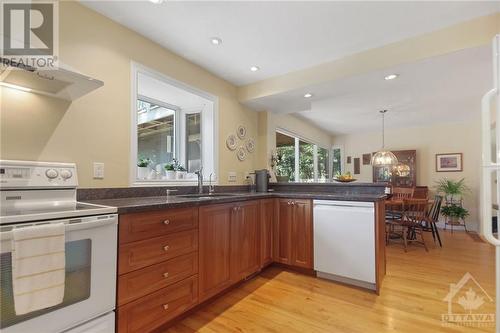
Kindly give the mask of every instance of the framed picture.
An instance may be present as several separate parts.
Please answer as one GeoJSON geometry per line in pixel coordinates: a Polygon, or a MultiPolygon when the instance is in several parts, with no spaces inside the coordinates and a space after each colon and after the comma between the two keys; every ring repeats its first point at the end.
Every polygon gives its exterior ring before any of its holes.
{"type": "Polygon", "coordinates": [[[353,159],[354,161],[354,174],[360,174],[360,158],[355,158],[353,159]]]}
{"type": "Polygon", "coordinates": [[[372,155],[369,153],[365,154],[363,154],[362,157],[363,165],[369,165],[371,162],[372,155]]]}
{"type": "Polygon", "coordinates": [[[351,156],[347,156],[346,162],[347,164],[351,164],[351,156]]]}
{"type": "Polygon", "coordinates": [[[446,153],[444,154],[436,154],[436,172],[459,172],[463,171],[463,162],[462,153],[446,153]]]}

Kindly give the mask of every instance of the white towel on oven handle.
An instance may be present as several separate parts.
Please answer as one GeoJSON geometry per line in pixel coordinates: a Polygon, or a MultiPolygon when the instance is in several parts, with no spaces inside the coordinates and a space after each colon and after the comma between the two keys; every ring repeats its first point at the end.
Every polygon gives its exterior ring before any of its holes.
{"type": "Polygon", "coordinates": [[[46,308],[62,303],[64,296],[65,274],[65,227],[64,223],[47,224],[24,227],[17,227],[13,229],[12,250],[12,271],[14,302],[16,315],[19,315],[46,308]]]}

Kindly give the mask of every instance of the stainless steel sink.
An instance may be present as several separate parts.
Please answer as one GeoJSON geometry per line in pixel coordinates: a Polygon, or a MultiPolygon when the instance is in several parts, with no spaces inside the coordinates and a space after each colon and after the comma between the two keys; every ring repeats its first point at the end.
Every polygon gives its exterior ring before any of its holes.
{"type": "Polygon", "coordinates": [[[239,194],[229,193],[214,193],[210,194],[208,193],[205,193],[201,194],[191,194],[181,195],[177,195],[177,197],[188,198],[201,198],[205,199],[221,197],[226,197],[239,196],[239,194]]]}

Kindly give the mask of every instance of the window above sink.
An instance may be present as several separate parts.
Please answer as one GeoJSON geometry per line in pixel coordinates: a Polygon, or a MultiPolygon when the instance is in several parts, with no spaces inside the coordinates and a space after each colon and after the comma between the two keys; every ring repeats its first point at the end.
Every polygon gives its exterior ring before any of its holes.
{"type": "Polygon", "coordinates": [[[136,186],[153,185],[194,185],[198,182],[194,172],[202,168],[204,179],[208,179],[211,173],[216,182],[217,141],[216,120],[218,101],[217,97],[189,86],[139,64],[132,63],[132,96],[133,100],[131,114],[131,151],[130,184],[136,186]]]}

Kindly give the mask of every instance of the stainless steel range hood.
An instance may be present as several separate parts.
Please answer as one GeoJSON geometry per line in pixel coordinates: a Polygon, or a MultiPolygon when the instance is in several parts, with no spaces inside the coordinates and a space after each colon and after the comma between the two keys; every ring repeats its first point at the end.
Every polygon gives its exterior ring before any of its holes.
{"type": "Polygon", "coordinates": [[[33,67],[15,63],[0,57],[0,85],[49,96],[70,101],[72,101],[101,87],[104,83],[101,81],[81,74],[60,63],[58,69],[43,70],[39,70],[33,67]]]}

